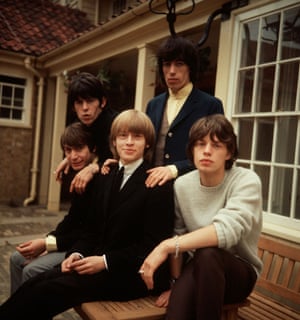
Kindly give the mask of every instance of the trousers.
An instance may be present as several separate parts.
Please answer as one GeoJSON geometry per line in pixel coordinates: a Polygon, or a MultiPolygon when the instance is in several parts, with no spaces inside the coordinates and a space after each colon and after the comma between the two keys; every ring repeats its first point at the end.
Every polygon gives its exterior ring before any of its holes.
{"type": "Polygon", "coordinates": [[[29,261],[25,258],[17,251],[14,251],[10,257],[10,273],[11,295],[19,288],[22,283],[40,273],[50,269],[59,264],[64,260],[65,256],[65,252],[53,252],[40,256],[29,261]]]}
{"type": "Polygon", "coordinates": [[[255,270],[249,263],[237,257],[225,250],[217,248],[205,248],[196,250],[194,256],[184,267],[181,275],[174,285],[171,292],[169,303],[167,310],[167,320],[221,320],[223,304],[237,303],[243,301],[252,291],[256,281],[257,277],[255,270]]]}
{"type": "Polygon", "coordinates": [[[140,276],[137,272],[131,273],[118,274],[104,270],[95,274],[89,275],[80,275],[75,272],[69,273],[62,273],[59,266],[39,274],[23,283],[0,307],[0,319],[15,320],[19,320],[21,315],[23,319],[40,320],[46,320],[51,319],[56,315],[80,304],[84,302],[99,300],[127,300],[145,296],[149,294],[148,290],[140,276]]]}

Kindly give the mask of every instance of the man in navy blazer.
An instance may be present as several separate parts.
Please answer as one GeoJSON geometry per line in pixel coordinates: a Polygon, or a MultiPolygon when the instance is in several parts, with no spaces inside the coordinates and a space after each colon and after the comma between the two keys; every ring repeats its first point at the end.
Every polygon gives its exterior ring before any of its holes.
{"type": "Polygon", "coordinates": [[[192,42],[184,38],[177,36],[170,36],[160,47],[157,54],[158,66],[160,77],[164,85],[168,88],[167,92],[161,94],[153,98],[148,104],[146,110],[147,115],[151,118],[155,128],[157,140],[153,164],[155,167],[148,171],[149,175],[146,181],[147,187],[152,187],[158,184],[161,185],[170,180],[189,171],[194,168],[192,163],[187,159],[186,148],[190,128],[196,120],[204,116],[217,113],[224,114],[222,102],[218,99],[196,88],[195,84],[197,76],[197,51],[192,42]]]}

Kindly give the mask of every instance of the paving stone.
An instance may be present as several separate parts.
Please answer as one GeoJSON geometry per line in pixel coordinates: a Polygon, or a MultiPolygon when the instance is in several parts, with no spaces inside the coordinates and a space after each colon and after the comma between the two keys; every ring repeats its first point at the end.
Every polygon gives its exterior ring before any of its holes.
{"type": "MultiPolygon", "coordinates": [[[[10,289],[9,257],[14,250],[17,244],[27,240],[36,238],[38,236],[42,236],[54,228],[67,212],[65,209],[59,212],[51,212],[40,206],[18,207],[13,207],[2,205],[0,205],[0,305],[9,297],[10,289]]],[[[82,318],[72,309],[67,311],[56,316],[53,320],[79,320],[82,318]]]]}

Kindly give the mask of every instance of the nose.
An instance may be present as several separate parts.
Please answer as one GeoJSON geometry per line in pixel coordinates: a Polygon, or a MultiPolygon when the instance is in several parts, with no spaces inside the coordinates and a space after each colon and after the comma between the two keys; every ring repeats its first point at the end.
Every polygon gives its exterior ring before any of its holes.
{"type": "Polygon", "coordinates": [[[78,156],[78,154],[76,150],[71,150],[70,154],[70,158],[72,159],[76,159],[78,156]]]}
{"type": "Polygon", "coordinates": [[[176,67],[175,63],[172,62],[170,65],[169,71],[171,72],[169,73],[176,73],[176,67]]]}
{"type": "Polygon", "coordinates": [[[210,154],[211,152],[211,145],[208,143],[207,143],[204,148],[204,151],[202,151],[206,154],[210,154]]]}
{"type": "Polygon", "coordinates": [[[130,134],[128,134],[126,141],[127,144],[132,144],[133,142],[133,136],[130,134]]]}
{"type": "Polygon", "coordinates": [[[89,109],[88,108],[88,102],[84,100],[83,100],[82,104],[82,108],[85,110],[89,109]]]}

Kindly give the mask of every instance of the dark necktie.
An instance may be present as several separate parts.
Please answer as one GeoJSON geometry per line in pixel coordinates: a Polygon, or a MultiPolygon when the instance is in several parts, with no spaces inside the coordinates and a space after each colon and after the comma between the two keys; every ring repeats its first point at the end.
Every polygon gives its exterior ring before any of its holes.
{"type": "Polygon", "coordinates": [[[113,184],[111,192],[112,195],[118,193],[120,190],[121,185],[123,180],[124,172],[124,167],[122,166],[116,173],[113,182],[113,184]]]}

